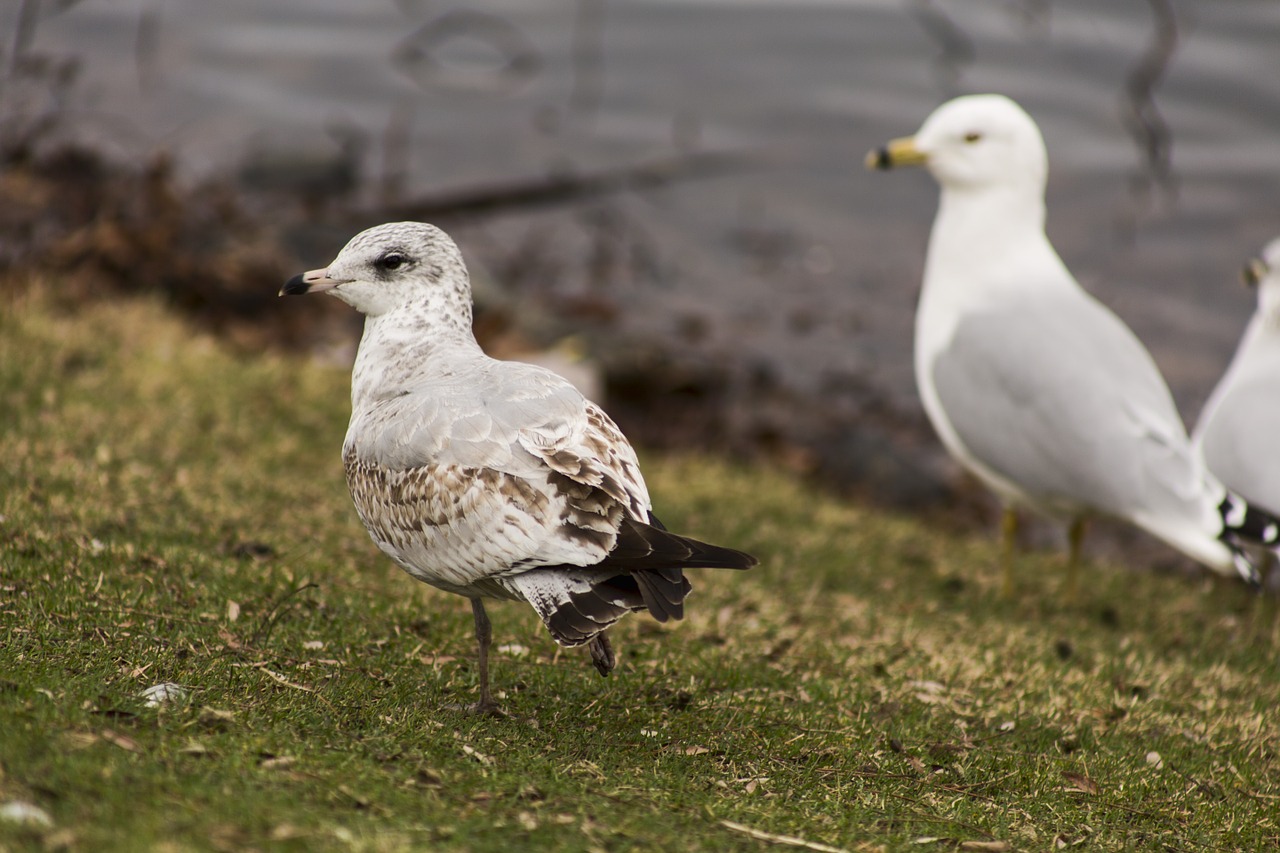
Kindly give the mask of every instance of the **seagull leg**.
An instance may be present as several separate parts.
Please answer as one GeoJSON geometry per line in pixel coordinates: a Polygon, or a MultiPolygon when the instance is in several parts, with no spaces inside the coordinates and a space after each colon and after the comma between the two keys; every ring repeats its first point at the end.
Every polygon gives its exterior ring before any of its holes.
{"type": "Polygon", "coordinates": [[[488,667],[488,655],[492,634],[491,625],[481,598],[473,598],[472,605],[478,650],[479,700],[471,709],[477,714],[492,715],[500,713],[497,705],[494,701],[490,691],[488,667]]]}
{"type": "Polygon", "coordinates": [[[1014,595],[1013,568],[1014,555],[1019,522],[1016,510],[1011,507],[1004,507],[1001,522],[1002,554],[1002,576],[1001,597],[1005,600],[1011,600],[1014,595]]]}
{"type": "Polygon", "coordinates": [[[1086,520],[1082,516],[1073,519],[1068,530],[1068,542],[1069,546],[1066,578],[1063,597],[1066,603],[1073,604],[1078,600],[1079,578],[1079,567],[1082,545],[1086,529],[1086,520]]]}

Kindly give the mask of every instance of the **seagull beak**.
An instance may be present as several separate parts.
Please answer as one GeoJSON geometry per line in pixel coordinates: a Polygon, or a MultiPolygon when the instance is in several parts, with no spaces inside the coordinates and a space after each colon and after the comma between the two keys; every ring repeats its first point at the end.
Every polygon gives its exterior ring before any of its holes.
{"type": "Polygon", "coordinates": [[[1245,285],[1251,288],[1257,287],[1261,281],[1270,271],[1270,267],[1265,261],[1260,258],[1255,258],[1248,263],[1242,270],[1242,278],[1245,285]]]}
{"type": "Polygon", "coordinates": [[[868,152],[864,161],[867,168],[873,170],[886,170],[898,167],[913,166],[923,166],[927,161],[927,155],[917,148],[914,137],[905,137],[889,141],[886,145],[868,152]]]}
{"type": "Polygon", "coordinates": [[[329,290],[341,283],[328,277],[326,268],[304,272],[288,280],[279,292],[278,296],[301,295],[329,290]]]}

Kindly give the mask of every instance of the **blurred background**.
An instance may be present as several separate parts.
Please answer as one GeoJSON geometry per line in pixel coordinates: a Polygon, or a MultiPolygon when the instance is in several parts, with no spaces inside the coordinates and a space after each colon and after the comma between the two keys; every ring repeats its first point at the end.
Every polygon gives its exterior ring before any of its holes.
{"type": "Polygon", "coordinates": [[[68,303],[134,290],[156,291],[248,352],[288,347],[345,365],[358,338],[358,318],[334,300],[276,300],[277,287],[291,273],[324,265],[357,229],[396,218],[433,220],[455,236],[474,271],[481,339],[495,355],[542,360],[582,377],[637,443],[763,455],[852,495],[969,525],[992,518],[991,502],[947,460],[918,407],[911,371],[912,320],[937,189],[925,173],[873,174],[861,166],[866,150],[915,129],[936,104],[961,93],[996,91],[1015,97],[1039,122],[1050,150],[1049,233],[1078,279],[1131,324],[1162,366],[1189,423],[1225,367],[1254,303],[1237,271],[1280,227],[1280,4],[1273,0],[931,0],[479,0],[474,3],[205,0],[9,0],[0,7],[0,287],[11,290],[42,276],[57,279],[68,303]]]}

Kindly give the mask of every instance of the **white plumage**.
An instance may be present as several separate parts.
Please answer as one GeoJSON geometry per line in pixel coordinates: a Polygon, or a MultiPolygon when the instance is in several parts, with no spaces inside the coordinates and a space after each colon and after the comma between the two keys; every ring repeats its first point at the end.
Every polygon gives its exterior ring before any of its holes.
{"type": "Polygon", "coordinates": [[[1257,289],[1257,308],[1246,328],[1229,367],[1204,406],[1192,437],[1210,470],[1230,488],[1251,503],[1273,514],[1280,513],[1280,238],[1267,244],[1260,256],[1245,267],[1246,282],[1257,289]]]}
{"type": "Polygon", "coordinates": [[[1257,579],[1254,569],[1228,540],[1235,533],[1225,516],[1238,507],[1193,451],[1168,389],[1151,356],[1124,323],[1077,284],[1043,231],[1047,154],[1035,122],[1013,101],[997,94],[960,97],[939,107],[912,138],[895,140],[868,156],[868,166],[924,165],[942,187],[939,207],[930,238],[915,331],[915,374],[926,412],[948,451],[1005,502],[1005,591],[1008,595],[1016,505],[1072,521],[1068,595],[1073,595],[1083,518],[1097,513],[1118,518],[1140,527],[1213,570],[1257,579]]]}
{"type": "Polygon", "coordinates": [[[432,225],[407,222],[374,227],[354,237],[327,268],[299,275],[286,284],[281,295],[326,291],[367,315],[352,377],[352,414],[343,448],[344,469],[357,511],[376,544],[414,578],[472,599],[480,657],[480,711],[494,710],[486,673],[490,628],[481,598],[523,599],[532,605],[557,641],[565,645],[589,644],[596,667],[606,675],[615,664],[604,630],[632,610],[647,610],[660,621],[681,617],[689,585],[681,569],[696,567],[747,568],[756,561],[747,555],[666,532],[652,515],[650,498],[633,449],[609,417],[560,376],[537,366],[491,359],[482,352],[472,333],[470,284],[462,257],[450,237],[432,225]]]}

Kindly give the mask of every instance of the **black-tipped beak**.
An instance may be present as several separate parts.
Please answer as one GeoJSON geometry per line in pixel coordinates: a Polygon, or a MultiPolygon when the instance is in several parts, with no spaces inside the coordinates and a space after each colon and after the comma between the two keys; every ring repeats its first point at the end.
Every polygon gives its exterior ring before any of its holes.
{"type": "Polygon", "coordinates": [[[279,292],[279,296],[303,295],[314,292],[321,292],[337,286],[340,282],[329,278],[325,269],[308,271],[294,276],[288,280],[279,292]]]}
{"type": "Polygon", "coordinates": [[[281,289],[278,295],[282,296],[299,295],[306,294],[310,289],[310,285],[304,281],[304,274],[298,274],[289,279],[281,289]]]}
{"type": "Polygon", "coordinates": [[[1255,258],[1248,263],[1243,269],[1241,275],[1244,284],[1249,288],[1253,288],[1257,287],[1270,270],[1268,264],[1260,258],[1255,258]]]}
{"type": "Polygon", "coordinates": [[[865,156],[864,164],[868,169],[877,170],[886,170],[898,167],[924,165],[927,161],[927,156],[916,147],[914,138],[909,137],[892,140],[885,145],[871,151],[865,156]]]}

